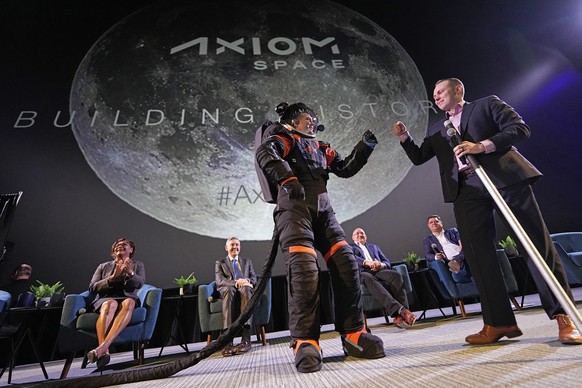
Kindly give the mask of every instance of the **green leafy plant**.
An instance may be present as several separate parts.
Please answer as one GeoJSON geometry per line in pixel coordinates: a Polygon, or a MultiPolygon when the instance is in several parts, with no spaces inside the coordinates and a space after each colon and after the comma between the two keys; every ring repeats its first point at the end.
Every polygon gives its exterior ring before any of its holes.
{"type": "Polygon", "coordinates": [[[498,245],[504,250],[508,257],[515,257],[519,255],[517,248],[516,242],[510,237],[512,236],[508,236],[503,240],[499,240],[498,245]]]}
{"type": "Polygon", "coordinates": [[[510,237],[512,236],[507,236],[504,240],[500,240],[498,243],[499,246],[503,249],[514,248],[517,246],[515,241],[510,237]]]}
{"type": "Polygon", "coordinates": [[[402,261],[406,263],[418,264],[420,263],[422,259],[420,256],[413,252],[407,252],[402,261]]]}
{"type": "Polygon", "coordinates": [[[50,297],[54,294],[64,291],[64,284],[60,281],[57,282],[51,286],[51,285],[41,282],[37,280],[38,286],[31,285],[30,290],[36,295],[34,296],[38,299],[46,297],[50,297]]]}
{"type": "Polygon", "coordinates": [[[194,272],[192,272],[189,276],[185,278],[182,276],[178,278],[174,278],[174,283],[178,285],[179,287],[183,287],[187,285],[192,285],[196,283],[197,281],[196,277],[194,276],[194,272]]]}

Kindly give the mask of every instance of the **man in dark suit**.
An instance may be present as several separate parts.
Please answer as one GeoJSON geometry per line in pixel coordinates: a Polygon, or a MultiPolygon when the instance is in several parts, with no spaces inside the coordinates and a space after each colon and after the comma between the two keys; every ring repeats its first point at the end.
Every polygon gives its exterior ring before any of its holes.
{"type": "MultiPolygon", "coordinates": [[[[493,344],[503,337],[513,338],[522,335],[510,305],[499,264],[496,259],[495,230],[493,215],[495,203],[464,155],[474,154],[508,205],[568,296],[573,299],[564,270],[545,225],[531,186],[542,175],[513,145],[530,137],[530,129],[515,110],[496,96],[490,96],[471,102],[464,101],[464,84],[456,78],[449,78],[436,82],[433,97],[436,104],[446,115],[458,132],[462,142],[453,149],[444,124],[445,118],[429,128],[426,136],[420,146],[416,144],[401,121],[394,123],[392,130],[414,165],[421,165],[436,156],[438,160],[444,201],[453,203],[455,216],[463,242],[465,256],[480,294],[484,325],[483,330],[464,339],[471,344],[493,344]]],[[[539,292],[543,306],[550,319],[557,319],[561,343],[576,344],[582,343],[582,337],[548,286],[535,265],[530,258],[528,266],[539,292]]]]}
{"type": "Polygon", "coordinates": [[[459,231],[453,227],[445,230],[440,216],[436,215],[430,215],[427,220],[427,224],[432,234],[425,237],[423,241],[423,246],[425,259],[429,262],[437,260],[443,260],[447,265],[452,273],[452,277],[455,282],[471,282],[471,274],[469,268],[465,263],[459,231]]]}
{"type": "MultiPolygon", "coordinates": [[[[254,287],[256,284],[256,275],[251,260],[243,257],[239,257],[240,249],[240,240],[236,237],[229,237],[226,242],[225,249],[228,253],[226,257],[215,262],[215,276],[217,288],[220,294],[222,302],[223,322],[223,328],[226,329],[230,327],[232,323],[245,308],[252,295],[254,287]],[[239,306],[234,301],[240,301],[239,306]]],[[[248,322],[245,324],[242,330],[241,344],[233,346],[232,342],[224,347],[222,351],[222,356],[231,356],[241,353],[245,353],[251,350],[250,333],[250,317],[248,322]]]]}
{"type": "Polygon", "coordinates": [[[391,268],[390,260],[386,257],[378,246],[367,242],[367,236],[362,228],[357,228],[353,231],[352,238],[354,242],[351,246],[358,264],[360,272],[360,279],[374,297],[380,301],[389,315],[394,318],[394,324],[398,327],[407,328],[413,325],[416,320],[416,316],[408,310],[409,306],[406,292],[404,288],[402,275],[397,271],[391,268]],[[384,281],[389,288],[389,290],[385,288],[381,281],[384,281]]]}

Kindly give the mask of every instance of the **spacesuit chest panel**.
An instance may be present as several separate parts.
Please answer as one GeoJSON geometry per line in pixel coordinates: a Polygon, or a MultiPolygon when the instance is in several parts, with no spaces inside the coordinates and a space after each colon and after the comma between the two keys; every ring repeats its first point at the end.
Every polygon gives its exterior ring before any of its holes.
{"type": "Polygon", "coordinates": [[[286,158],[291,167],[297,175],[303,175],[310,174],[315,179],[328,178],[327,165],[325,155],[319,147],[319,143],[317,140],[304,138],[296,135],[293,137],[295,141],[293,149],[286,158]],[[300,163],[301,159],[304,163],[300,163]]]}

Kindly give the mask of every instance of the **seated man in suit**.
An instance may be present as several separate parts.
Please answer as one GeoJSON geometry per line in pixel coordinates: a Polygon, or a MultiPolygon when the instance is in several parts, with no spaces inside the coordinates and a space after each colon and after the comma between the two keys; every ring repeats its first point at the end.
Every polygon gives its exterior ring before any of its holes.
{"type": "MultiPolygon", "coordinates": [[[[235,313],[240,314],[244,309],[251,298],[257,279],[251,260],[247,258],[239,257],[240,249],[240,240],[236,237],[229,237],[226,242],[225,249],[228,253],[225,258],[216,261],[215,266],[215,276],[217,288],[221,296],[222,301],[223,323],[223,329],[229,328],[236,319],[235,313]],[[235,306],[235,300],[240,300],[240,306],[235,306]],[[234,298],[238,294],[240,298],[234,298]]],[[[250,331],[250,320],[243,326],[241,343],[234,347],[232,343],[226,345],[222,351],[222,356],[231,356],[241,353],[245,353],[251,350],[250,331]]]]}
{"type": "Polygon", "coordinates": [[[368,289],[372,295],[380,301],[390,316],[394,318],[394,323],[397,327],[406,328],[412,326],[416,320],[416,316],[408,310],[409,307],[406,292],[404,288],[402,275],[398,271],[391,269],[390,261],[383,253],[378,246],[367,242],[367,237],[363,229],[357,228],[353,231],[352,238],[354,242],[351,246],[358,263],[361,281],[368,289]],[[388,286],[388,291],[380,281],[384,281],[388,286]]]}
{"type": "Polygon", "coordinates": [[[425,259],[429,262],[437,260],[442,260],[448,265],[449,269],[452,273],[452,277],[455,282],[468,282],[471,278],[471,274],[469,269],[465,262],[459,233],[457,229],[453,227],[445,230],[440,216],[436,215],[430,215],[427,221],[431,234],[424,238],[423,243],[425,259]]]}

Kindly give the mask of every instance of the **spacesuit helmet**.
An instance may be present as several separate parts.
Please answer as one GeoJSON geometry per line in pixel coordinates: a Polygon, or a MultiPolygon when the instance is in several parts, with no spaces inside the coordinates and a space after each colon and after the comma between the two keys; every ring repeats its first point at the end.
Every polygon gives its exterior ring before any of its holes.
{"type": "Polygon", "coordinates": [[[322,130],[324,126],[318,126],[317,113],[312,109],[303,103],[299,102],[290,105],[288,102],[282,102],[276,107],[276,111],[280,117],[279,122],[292,128],[291,130],[303,136],[314,138],[318,130],[322,130]]]}

